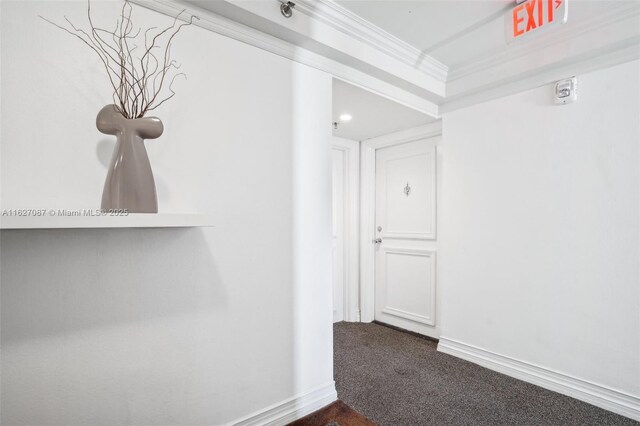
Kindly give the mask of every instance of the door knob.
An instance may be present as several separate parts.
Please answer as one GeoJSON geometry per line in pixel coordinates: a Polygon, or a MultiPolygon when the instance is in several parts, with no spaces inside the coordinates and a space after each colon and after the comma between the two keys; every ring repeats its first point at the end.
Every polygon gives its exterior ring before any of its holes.
{"type": "Polygon", "coordinates": [[[373,243],[378,244],[382,242],[382,238],[375,238],[377,239],[373,240],[373,243]]]}

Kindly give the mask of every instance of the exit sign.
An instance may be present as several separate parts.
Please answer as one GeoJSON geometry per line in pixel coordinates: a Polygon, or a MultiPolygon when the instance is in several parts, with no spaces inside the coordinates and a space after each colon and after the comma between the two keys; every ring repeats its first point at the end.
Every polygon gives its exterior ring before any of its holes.
{"type": "Polygon", "coordinates": [[[568,0],[526,0],[508,11],[505,17],[505,30],[506,38],[508,43],[527,37],[533,34],[537,34],[556,26],[567,22],[568,14],[568,0]]]}

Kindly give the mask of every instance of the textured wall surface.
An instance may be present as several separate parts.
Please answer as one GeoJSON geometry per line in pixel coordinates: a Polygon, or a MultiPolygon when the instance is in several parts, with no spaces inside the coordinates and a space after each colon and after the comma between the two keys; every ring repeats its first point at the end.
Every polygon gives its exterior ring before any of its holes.
{"type": "MultiPolygon", "coordinates": [[[[174,229],[2,231],[2,424],[219,424],[229,422],[332,382],[330,154],[331,76],[196,27],[189,27],[177,37],[173,52],[189,79],[175,81],[176,97],[156,111],[166,127],[161,138],[146,142],[157,185],[160,212],[209,213],[215,217],[215,228],[174,229]]],[[[95,129],[95,116],[111,97],[99,60],[82,43],[39,19],[39,15],[61,22],[64,14],[77,23],[85,22],[83,2],[2,2],[2,73],[2,208],[98,208],[114,140],[95,129]]],[[[92,2],[96,21],[111,27],[120,9],[118,2],[92,2]]],[[[168,25],[172,19],[134,6],[135,23],[144,27],[168,25]]]]}
{"type": "Polygon", "coordinates": [[[442,336],[500,354],[634,395],[640,395],[640,134],[639,61],[579,76],[578,102],[564,106],[553,106],[551,85],[450,113],[444,116],[444,144],[443,211],[441,218],[442,336]]]}

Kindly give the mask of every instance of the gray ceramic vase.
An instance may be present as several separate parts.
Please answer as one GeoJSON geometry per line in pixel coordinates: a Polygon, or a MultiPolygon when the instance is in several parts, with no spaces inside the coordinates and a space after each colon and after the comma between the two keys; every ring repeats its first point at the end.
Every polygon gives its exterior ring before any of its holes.
{"type": "Polygon", "coordinates": [[[136,119],[127,119],[118,110],[115,105],[106,105],[99,113],[96,120],[96,125],[99,131],[105,134],[115,135],[117,139],[114,152],[109,168],[102,195],[101,209],[105,211],[126,209],[129,213],[158,213],[158,208],[155,184],[151,167],[144,144],[144,139],[151,139],[158,138],[163,132],[163,125],[159,118],[153,117],[147,117],[136,119]]]}

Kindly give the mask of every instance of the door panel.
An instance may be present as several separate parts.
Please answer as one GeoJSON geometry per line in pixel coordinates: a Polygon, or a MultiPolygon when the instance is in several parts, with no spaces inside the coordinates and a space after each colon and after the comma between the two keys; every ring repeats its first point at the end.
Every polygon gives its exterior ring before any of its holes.
{"type": "Polygon", "coordinates": [[[385,279],[385,303],[381,310],[383,314],[391,315],[431,326],[435,326],[435,252],[427,250],[386,247],[381,249],[385,258],[381,265],[385,279]]]}
{"type": "Polygon", "coordinates": [[[375,320],[437,338],[436,319],[436,252],[435,248],[436,228],[436,148],[434,143],[426,139],[376,150],[376,235],[379,240],[376,244],[375,320]]]}
{"type": "Polygon", "coordinates": [[[435,147],[428,148],[426,140],[390,147],[378,150],[376,154],[376,220],[386,238],[409,239],[435,239],[436,235],[435,228],[435,147]]]}

